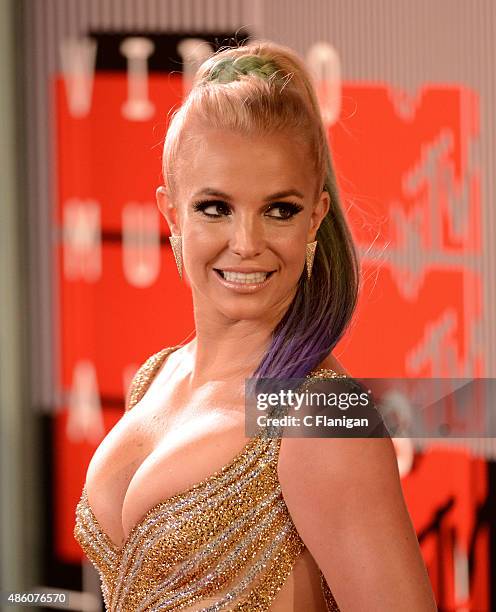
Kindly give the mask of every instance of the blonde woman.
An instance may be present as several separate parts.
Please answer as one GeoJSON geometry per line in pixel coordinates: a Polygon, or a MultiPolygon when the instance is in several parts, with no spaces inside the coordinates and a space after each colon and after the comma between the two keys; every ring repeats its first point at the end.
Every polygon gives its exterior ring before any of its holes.
{"type": "Polygon", "coordinates": [[[413,528],[403,498],[391,439],[287,438],[245,437],[245,379],[333,376],[346,374],[331,352],[348,325],[356,304],[359,281],[357,257],[340,203],[326,135],[312,86],[304,65],[290,49],[265,41],[219,51],[200,67],[190,94],[173,116],[165,141],[163,160],[164,185],[157,190],[157,202],[168,223],[179,273],[191,285],[196,335],[189,343],[165,348],[150,357],[136,374],[127,398],[125,414],[106,437],[91,460],[76,517],[75,536],[100,573],[107,610],[135,611],[218,610],[289,612],[402,612],[425,612],[437,609],[413,528]]]}

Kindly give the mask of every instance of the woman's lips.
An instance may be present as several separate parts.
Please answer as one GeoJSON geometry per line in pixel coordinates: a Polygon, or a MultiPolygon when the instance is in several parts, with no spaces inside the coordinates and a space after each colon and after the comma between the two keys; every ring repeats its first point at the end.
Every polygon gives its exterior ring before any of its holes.
{"type": "Polygon", "coordinates": [[[258,275],[259,277],[263,276],[264,278],[268,276],[274,272],[274,270],[269,271],[267,270],[244,270],[222,269],[218,269],[214,268],[215,271],[226,280],[229,280],[235,282],[238,280],[245,281],[247,280],[247,276],[251,276],[258,275]],[[242,277],[238,279],[233,277],[236,276],[242,277]]]}
{"type": "Polygon", "coordinates": [[[216,277],[224,287],[243,293],[250,293],[265,288],[269,283],[274,275],[274,271],[267,272],[266,278],[262,281],[258,280],[253,282],[249,282],[245,280],[229,280],[224,277],[221,269],[214,269],[216,277]]]}

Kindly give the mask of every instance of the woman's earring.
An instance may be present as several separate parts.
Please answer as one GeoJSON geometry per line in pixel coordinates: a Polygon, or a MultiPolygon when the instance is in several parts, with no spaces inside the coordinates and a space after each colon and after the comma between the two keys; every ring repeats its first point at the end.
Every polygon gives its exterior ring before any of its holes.
{"type": "Polygon", "coordinates": [[[178,235],[171,235],[169,238],[173,252],[179,274],[182,281],[182,236],[178,235]]]}
{"type": "Polygon", "coordinates": [[[313,242],[306,244],[306,260],[307,278],[310,279],[314,260],[315,252],[317,244],[317,239],[313,242]]]}

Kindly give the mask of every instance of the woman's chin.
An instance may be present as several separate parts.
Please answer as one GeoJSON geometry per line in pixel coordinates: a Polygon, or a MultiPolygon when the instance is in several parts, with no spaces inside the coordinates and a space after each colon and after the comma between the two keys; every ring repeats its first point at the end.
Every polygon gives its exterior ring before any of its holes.
{"type": "Polygon", "coordinates": [[[238,298],[227,298],[221,299],[216,295],[210,300],[210,305],[212,306],[227,319],[234,321],[246,320],[247,321],[277,321],[290,304],[294,295],[289,295],[284,298],[277,299],[273,294],[270,299],[262,299],[258,296],[247,296],[242,300],[238,298]]]}
{"type": "Polygon", "coordinates": [[[265,304],[261,304],[245,305],[241,306],[238,304],[228,305],[226,301],[221,304],[217,304],[219,312],[226,318],[234,321],[245,320],[259,320],[266,317],[270,313],[270,308],[265,304]]]}
{"type": "Polygon", "coordinates": [[[242,288],[238,286],[231,287],[218,279],[209,279],[208,283],[202,287],[200,283],[193,285],[193,299],[200,311],[204,308],[211,312],[215,310],[228,320],[236,321],[243,320],[267,320],[277,316],[277,312],[288,307],[293,298],[296,287],[281,296],[279,283],[274,283],[281,280],[277,273],[270,276],[277,277],[262,285],[262,287],[242,288]]]}

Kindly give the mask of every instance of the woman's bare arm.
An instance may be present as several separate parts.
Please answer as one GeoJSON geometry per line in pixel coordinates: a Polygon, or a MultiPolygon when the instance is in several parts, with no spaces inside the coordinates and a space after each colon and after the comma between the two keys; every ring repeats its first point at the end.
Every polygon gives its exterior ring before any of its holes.
{"type": "Polygon", "coordinates": [[[413,526],[404,501],[394,448],[390,438],[283,438],[279,457],[278,472],[284,498],[299,534],[322,571],[342,612],[429,612],[437,610],[431,587],[413,526]]]}

